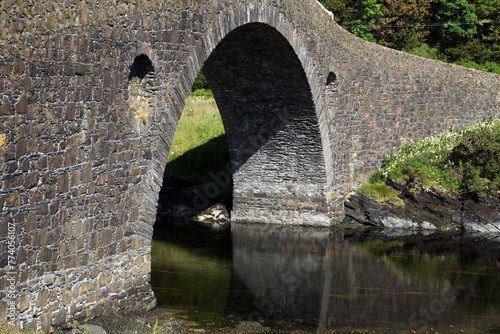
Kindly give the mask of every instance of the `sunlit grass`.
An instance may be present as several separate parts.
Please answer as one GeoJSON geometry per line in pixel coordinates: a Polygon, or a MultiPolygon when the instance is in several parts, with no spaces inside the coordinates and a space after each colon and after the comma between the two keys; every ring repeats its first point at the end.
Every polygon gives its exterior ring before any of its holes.
{"type": "Polygon", "coordinates": [[[385,202],[391,204],[395,206],[401,206],[405,203],[398,196],[399,192],[392,188],[384,184],[379,184],[365,183],[357,190],[362,194],[366,196],[374,199],[380,202],[385,202]]]}
{"type": "Polygon", "coordinates": [[[225,134],[223,124],[214,98],[210,96],[196,96],[190,95],[187,100],[182,114],[177,126],[176,130],[170,150],[168,161],[169,163],[188,151],[204,144],[210,140],[225,134]]]}
{"type": "Polygon", "coordinates": [[[169,154],[166,170],[185,179],[197,179],[201,181],[211,181],[209,174],[210,172],[217,173],[221,171],[227,171],[227,166],[229,159],[228,151],[224,128],[220,114],[213,96],[197,96],[192,94],[188,98],[181,117],[178,123],[169,154]]]}
{"type": "Polygon", "coordinates": [[[388,179],[403,183],[414,182],[426,188],[431,186],[459,193],[485,193],[493,194],[500,189],[500,178],[497,172],[500,165],[500,119],[491,119],[484,122],[459,129],[452,129],[440,135],[429,137],[421,141],[408,143],[397,152],[384,160],[382,168],[371,175],[369,185],[363,185],[359,191],[372,198],[386,197],[387,189],[383,186],[388,179]]]}

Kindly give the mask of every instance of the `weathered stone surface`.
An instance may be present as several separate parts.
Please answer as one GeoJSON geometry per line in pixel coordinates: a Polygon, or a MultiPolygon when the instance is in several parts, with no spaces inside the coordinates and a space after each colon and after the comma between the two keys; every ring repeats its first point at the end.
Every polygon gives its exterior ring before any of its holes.
{"type": "Polygon", "coordinates": [[[237,333],[255,333],[260,332],[264,330],[264,326],[261,324],[257,322],[249,321],[243,321],[235,327],[234,332],[237,333]]]}
{"type": "Polygon", "coordinates": [[[101,326],[89,324],[83,324],[81,325],[80,325],[76,328],[71,330],[68,334],[105,334],[107,333],[101,326]]]}
{"type": "Polygon", "coordinates": [[[416,229],[462,230],[476,232],[500,233],[500,198],[480,198],[476,199],[462,198],[456,194],[450,193],[432,188],[428,189],[408,188],[402,184],[391,183],[400,193],[399,197],[405,201],[403,206],[395,206],[388,203],[380,203],[361,194],[352,194],[345,203],[345,212],[347,217],[363,224],[389,228],[416,229]]]}

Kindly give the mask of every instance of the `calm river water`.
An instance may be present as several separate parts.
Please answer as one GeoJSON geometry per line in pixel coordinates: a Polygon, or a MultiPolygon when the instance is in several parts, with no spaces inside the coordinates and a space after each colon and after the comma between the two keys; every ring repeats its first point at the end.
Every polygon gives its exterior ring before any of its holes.
{"type": "Polygon", "coordinates": [[[500,333],[500,237],[471,234],[430,233],[426,234],[408,231],[330,228],[325,229],[238,224],[226,232],[216,232],[192,226],[175,226],[155,232],[152,248],[152,267],[151,282],[160,307],[188,310],[190,319],[215,327],[229,326],[243,320],[262,321],[271,328],[322,331],[337,329],[364,328],[377,330],[431,332],[448,333],[473,332],[478,329],[491,333],[500,333]]]}

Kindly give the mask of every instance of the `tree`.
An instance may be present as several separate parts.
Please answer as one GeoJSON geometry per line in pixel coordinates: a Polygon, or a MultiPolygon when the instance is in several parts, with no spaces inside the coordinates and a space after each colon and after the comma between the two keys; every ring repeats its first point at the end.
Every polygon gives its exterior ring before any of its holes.
{"type": "Polygon", "coordinates": [[[476,9],[475,5],[467,3],[467,0],[434,0],[432,5],[433,9],[433,17],[439,25],[433,29],[436,37],[438,38],[435,42],[445,48],[458,43],[463,43],[465,40],[470,39],[477,33],[477,29],[476,25],[478,19],[475,13],[476,9]]]}
{"type": "Polygon", "coordinates": [[[336,21],[357,36],[376,43],[422,56],[454,63],[500,74],[500,0],[344,0],[320,0],[325,7],[334,13],[336,21]]]}
{"type": "Polygon", "coordinates": [[[358,19],[355,21],[355,25],[359,27],[351,29],[351,31],[353,34],[364,39],[372,42],[377,43],[377,39],[376,36],[379,29],[373,28],[369,26],[373,26],[380,25],[383,16],[382,5],[376,2],[378,0],[356,0],[356,5],[357,15],[358,19]]]}

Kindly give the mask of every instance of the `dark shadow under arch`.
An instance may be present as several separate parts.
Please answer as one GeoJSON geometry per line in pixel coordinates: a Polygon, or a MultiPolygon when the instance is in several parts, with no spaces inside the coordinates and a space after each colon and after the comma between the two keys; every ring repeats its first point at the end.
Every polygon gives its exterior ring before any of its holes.
{"type": "MultiPolygon", "coordinates": [[[[233,30],[219,43],[206,62],[202,69],[212,89],[224,123],[232,166],[234,185],[233,206],[236,220],[240,212],[245,220],[259,220],[251,217],[245,211],[277,212],[282,211],[295,217],[304,212],[309,215],[326,217],[324,189],[326,177],[321,138],[315,106],[307,76],[296,53],[286,38],[274,28],[266,24],[258,23],[250,23],[233,30]]],[[[312,224],[307,221],[301,221],[296,224],[312,224]]]]}

